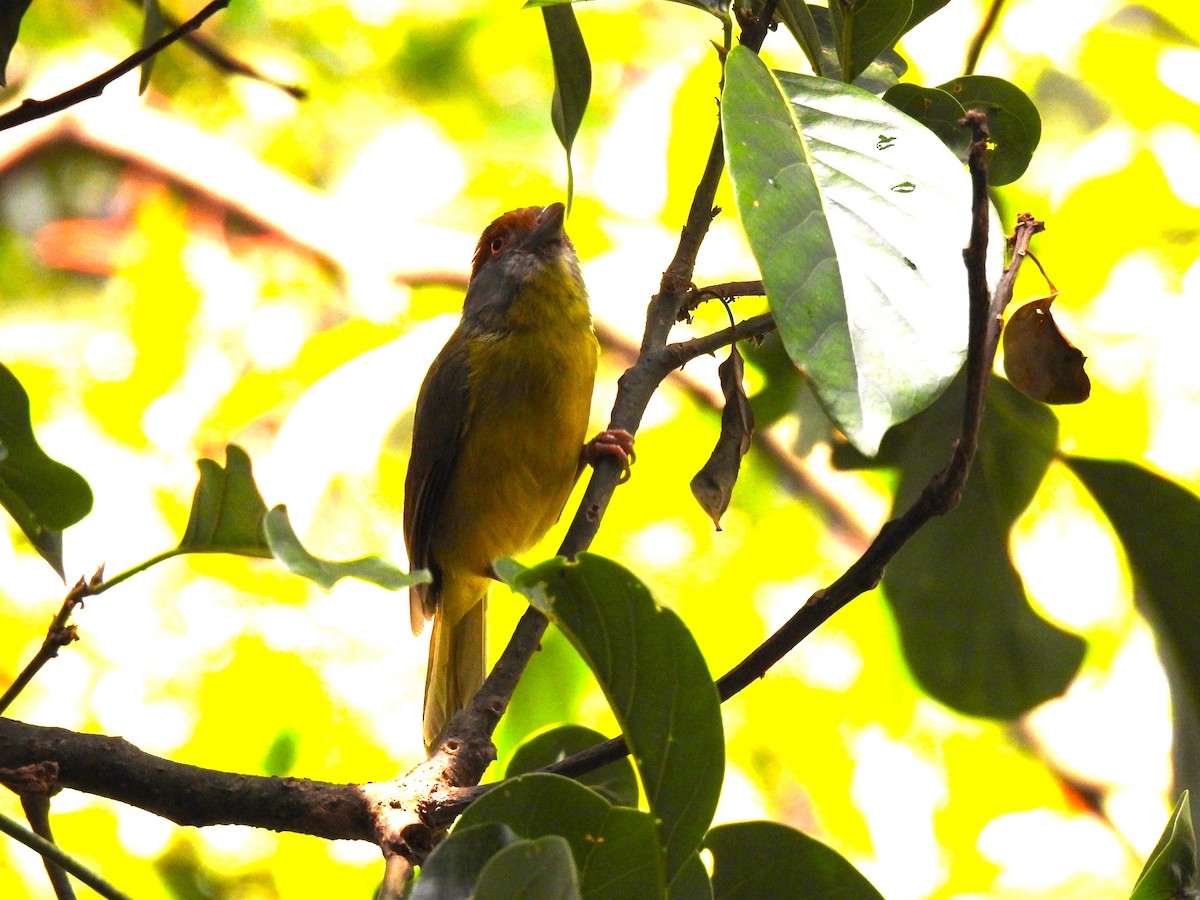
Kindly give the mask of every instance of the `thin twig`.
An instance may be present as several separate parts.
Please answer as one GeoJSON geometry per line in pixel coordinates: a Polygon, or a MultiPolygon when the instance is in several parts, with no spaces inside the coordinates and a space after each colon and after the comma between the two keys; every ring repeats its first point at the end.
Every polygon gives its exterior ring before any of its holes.
{"type": "Polygon", "coordinates": [[[690,287],[677,314],[676,322],[690,322],[692,312],[702,303],[711,299],[726,301],[741,297],[754,296],[765,296],[765,289],[761,280],[729,282],[701,287],[690,287]]]}
{"type": "Polygon", "coordinates": [[[75,608],[81,603],[88,590],[88,583],[81,578],[71,589],[66,596],[58,612],[52,620],[42,644],[32,658],[0,697],[0,714],[1,716],[46,663],[57,655],[59,649],[79,638],[75,626],[67,624],[75,608]]]}
{"type": "Polygon", "coordinates": [[[976,67],[984,45],[993,31],[1006,0],[992,0],[992,1],[979,28],[969,44],[964,64],[964,75],[970,75],[974,73],[976,67]]]}
{"type": "MultiPolygon", "coordinates": [[[[53,845],[54,841],[49,819],[50,799],[46,793],[27,793],[21,795],[22,808],[33,832],[53,845]]],[[[43,860],[47,875],[57,900],[75,900],[75,893],[66,870],[50,858],[44,856],[43,860]]]]}
{"type": "Polygon", "coordinates": [[[98,893],[109,900],[131,900],[130,897],[81,864],[54,844],[0,813],[0,831],[29,847],[46,859],[52,861],[98,893]]]}
{"type": "Polygon", "coordinates": [[[64,110],[85,100],[100,96],[106,87],[118,78],[132,71],[166,47],[198,28],[216,12],[228,6],[230,0],[213,0],[208,5],[178,27],[99,75],[58,95],[44,100],[26,99],[16,108],[0,116],[0,131],[15,127],[64,110]]]}
{"type": "MultiPolygon", "coordinates": [[[[246,77],[267,84],[280,90],[298,100],[306,100],[309,94],[305,88],[281,81],[262,72],[247,62],[234,57],[216,43],[201,34],[190,33],[182,36],[182,43],[215,67],[225,72],[246,77]]],[[[178,28],[182,22],[163,10],[162,19],[168,29],[178,28]]],[[[141,8],[145,0],[128,0],[132,4],[141,8]]]]}

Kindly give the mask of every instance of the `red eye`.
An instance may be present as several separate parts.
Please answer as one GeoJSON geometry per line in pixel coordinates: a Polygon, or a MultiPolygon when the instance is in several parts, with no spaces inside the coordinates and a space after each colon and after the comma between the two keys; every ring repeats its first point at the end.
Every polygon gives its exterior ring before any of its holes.
{"type": "Polygon", "coordinates": [[[505,242],[503,238],[497,237],[491,241],[490,250],[493,256],[497,255],[505,248],[505,242]]]}

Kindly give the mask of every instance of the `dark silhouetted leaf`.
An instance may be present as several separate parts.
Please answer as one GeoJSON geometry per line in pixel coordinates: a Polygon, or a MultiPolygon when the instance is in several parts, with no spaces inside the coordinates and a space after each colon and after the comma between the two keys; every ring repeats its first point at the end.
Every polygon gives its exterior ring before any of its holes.
{"type": "Polygon", "coordinates": [[[710,900],[713,896],[713,888],[706,869],[698,853],[693,853],[685,863],[668,886],[667,895],[667,900],[710,900]]]}
{"type": "Polygon", "coordinates": [[[1147,860],[1132,892],[1130,900],[1163,900],[1167,898],[1195,898],[1197,885],[1197,850],[1188,792],[1183,791],[1160,838],[1147,860]]]}
{"type": "Polygon", "coordinates": [[[91,511],[93,499],[90,486],[78,472],[48,457],[39,445],[33,433],[28,394],[9,369],[0,364],[0,503],[18,525],[40,555],[63,577],[62,531],[80,520],[91,511]]]}
{"type": "Polygon", "coordinates": [[[555,86],[552,104],[552,122],[556,133],[566,153],[568,176],[567,205],[569,211],[573,198],[573,169],[571,159],[571,150],[589,100],[591,84],[590,59],[572,7],[568,4],[542,7],[542,14],[550,45],[554,70],[555,86]]]}
{"type": "Polygon", "coordinates": [[[725,403],[722,414],[720,435],[712,453],[702,468],[690,482],[692,493],[720,532],[720,519],[728,507],[738,475],[742,458],[749,449],[754,429],[754,415],[743,386],[744,366],[742,358],[734,344],[727,360],[717,367],[725,403]]]}
{"type": "Polygon", "coordinates": [[[471,896],[475,900],[572,900],[582,897],[570,847],[564,839],[554,834],[534,840],[519,841],[503,849],[488,861],[481,873],[475,891],[471,896]]]}
{"type": "Polygon", "coordinates": [[[779,0],[776,9],[776,15],[792,35],[804,53],[817,76],[824,76],[823,57],[823,46],[820,33],[810,6],[801,0],[779,0]]]}
{"type": "Polygon", "coordinates": [[[1003,330],[1004,369],[1009,381],[1020,391],[1035,400],[1050,404],[1070,404],[1084,402],[1090,395],[1090,381],[1084,369],[1085,357],[1062,333],[1053,319],[1051,307],[1056,295],[1051,295],[1025,304],[1011,314],[1003,330]]]}
{"type": "Polygon", "coordinates": [[[890,50],[904,31],[913,12],[913,0],[831,0],[829,6],[835,35],[838,58],[843,71],[850,74],[844,81],[853,81],[883,52],[890,50]]]}
{"type": "Polygon", "coordinates": [[[21,21],[30,4],[31,0],[4,0],[0,7],[0,86],[7,86],[7,65],[13,48],[17,40],[21,21]]]}
{"type": "MultiPolygon", "coordinates": [[[[873,455],[885,430],[926,407],[948,384],[964,358],[967,331],[961,250],[970,226],[969,180],[960,162],[930,131],[880,99],[858,89],[819,78],[780,73],[778,81],[751,51],[735,47],[728,57],[722,114],[726,147],[739,213],[764,281],[768,298],[788,354],[807,375],[827,414],[862,452],[873,455]]],[[[999,240],[988,269],[1000,271],[999,240]]]]}
{"type": "Polygon", "coordinates": [[[645,812],[612,805],[597,793],[567,778],[544,773],[530,773],[502,783],[469,805],[454,831],[488,823],[503,823],[521,838],[533,839],[556,834],[568,841],[579,876],[580,893],[585,897],[624,898],[631,900],[661,896],[664,889],[662,862],[653,818],[645,812]]]}
{"type": "Polygon", "coordinates": [[[328,591],[343,577],[352,577],[373,583],[388,590],[395,591],[420,583],[430,583],[431,575],[424,570],[407,573],[375,554],[344,561],[329,561],[312,556],[301,544],[290,523],[285,506],[279,504],[265,516],[264,529],[266,540],[272,555],[290,571],[309,579],[328,591]]]}
{"type": "Polygon", "coordinates": [[[856,868],[829,847],[788,826],[769,821],[751,821],[714,827],[705,838],[705,846],[713,855],[712,885],[714,900],[759,900],[763,898],[787,898],[791,900],[882,900],[882,896],[856,868]]]}
{"type": "Polygon", "coordinates": [[[988,153],[988,180],[993,187],[1013,182],[1024,173],[1040,140],[1041,130],[1041,118],[1035,105],[1018,87],[1002,79],[990,76],[971,75],[959,77],[938,87],[957,100],[965,110],[977,109],[987,113],[991,137],[988,153]]]}
{"type": "Polygon", "coordinates": [[[903,31],[906,33],[926,18],[948,4],[949,0],[913,0],[911,13],[903,31]]]}
{"type": "MultiPolygon", "coordinates": [[[[577,724],[565,724],[552,727],[532,736],[515,751],[506,768],[505,777],[510,778],[542,768],[605,741],[607,737],[594,730],[577,724]]],[[[615,805],[633,807],[638,806],[639,792],[636,775],[630,758],[626,757],[577,777],[578,782],[598,792],[615,805]]]]}
{"type": "Polygon", "coordinates": [[[665,852],[665,880],[670,881],[698,846],[714,814],[724,771],[724,743],[718,698],[705,663],[692,635],[673,612],[656,606],[647,588],[629,570],[601,557],[582,553],[574,563],[558,558],[524,571],[512,561],[497,561],[496,569],[506,581],[563,630],[593,671],[623,731],[639,773],[652,812],[659,821],[659,836],[665,852]]]}
{"type": "Polygon", "coordinates": [[[495,821],[480,825],[455,828],[448,837],[437,846],[421,867],[420,877],[407,896],[407,900],[467,900],[471,898],[482,871],[492,857],[519,840],[518,836],[504,824],[495,821]]]}
{"type": "Polygon", "coordinates": [[[971,141],[970,132],[957,123],[966,115],[960,103],[947,92],[938,88],[926,88],[907,83],[894,85],[883,95],[883,99],[928,128],[957,156],[964,160],[971,141]]]}
{"type": "MultiPolygon", "coordinates": [[[[942,702],[967,714],[1008,720],[1065,691],[1083,659],[1084,641],[1042,619],[1028,604],[1023,584],[1008,554],[1009,531],[1035,493],[1055,452],[1057,421],[1047,408],[1030,400],[999,379],[992,380],[978,454],[959,507],[920,528],[884,572],[883,587],[897,623],[906,660],[923,689],[942,702]]],[[[895,454],[901,473],[893,514],[906,508],[942,464],[960,427],[964,378],[960,379],[930,410],[898,429],[907,433],[895,454]]]]}

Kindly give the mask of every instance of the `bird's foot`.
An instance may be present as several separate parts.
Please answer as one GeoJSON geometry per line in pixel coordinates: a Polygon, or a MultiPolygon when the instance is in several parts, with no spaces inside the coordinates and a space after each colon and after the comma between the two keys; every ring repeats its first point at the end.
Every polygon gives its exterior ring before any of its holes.
{"type": "Polygon", "coordinates": [[[615,457],[622,466],[622,473],[619,483],[625,483],[631,476],[631,465],[636,460],[633,435],[622,429],[610,429],[601,432],[583,446],[582,462],[593,466],[600,458],[615,457]]]}

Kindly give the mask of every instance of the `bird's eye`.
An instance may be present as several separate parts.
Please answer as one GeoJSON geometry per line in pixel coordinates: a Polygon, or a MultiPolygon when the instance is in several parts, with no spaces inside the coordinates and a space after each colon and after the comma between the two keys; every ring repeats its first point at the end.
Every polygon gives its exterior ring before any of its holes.
{"type": "Polygon", "coordinates": [[[497,255],[505,248],[505,242],[503,238],[497,237],[492,239],[490,246],[490,250],[493,256],[497,255]]]}

